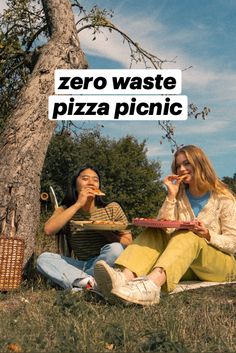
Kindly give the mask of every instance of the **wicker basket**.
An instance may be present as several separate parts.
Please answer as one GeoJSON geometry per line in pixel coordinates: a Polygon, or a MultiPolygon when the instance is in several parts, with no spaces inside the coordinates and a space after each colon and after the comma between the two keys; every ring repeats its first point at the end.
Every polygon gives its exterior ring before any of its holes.
{"type": "Polygon", "coordinates": [[[21,282],[22,276],[23,265],[24,255],[24,240],[19,238],[8,238],[2,235],[0,238],[0,291],[7,291],[18,288],[21,282]]]}
{"type": "Polygon", "coordinates": [[[25,244],[23,239],[16,237],[13,231],[11,231],[11,235],[8,237],[4,235],[4,229],[2,229],[3,234],[0,237],[0,291],[7,291],[12,290],[18,288],[21,282],[22,278],[23,267],[24,253],[25,244]]]}

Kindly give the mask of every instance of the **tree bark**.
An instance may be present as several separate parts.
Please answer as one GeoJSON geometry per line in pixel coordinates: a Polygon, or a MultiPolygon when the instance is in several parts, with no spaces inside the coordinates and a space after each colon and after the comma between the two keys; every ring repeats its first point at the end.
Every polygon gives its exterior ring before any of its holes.
{"type": "Polygon", "coordinates": [[[25,256],[25,265],[34,252],[34,240],[38,227],[40,211],[40,177],[48,145],[55,127],[55,123],[48,120],[48,96],[54,94],[54,70],[60,68],[68,68],[85,69],[88,65],[80,46],[76,31],[73,12],[69,0],[42,0],[50,35],[50,41],[40,49],[39,57],[29,80],[20,94],[15,108],[8,121],[0,140],[0,192],[1,196],[0,207],[0,220],[7,219],[7,232],[9,232],[10,215],[11,211],[15,210],[15,221],[16,235],[24,238],[26,243],[25,256]]]}

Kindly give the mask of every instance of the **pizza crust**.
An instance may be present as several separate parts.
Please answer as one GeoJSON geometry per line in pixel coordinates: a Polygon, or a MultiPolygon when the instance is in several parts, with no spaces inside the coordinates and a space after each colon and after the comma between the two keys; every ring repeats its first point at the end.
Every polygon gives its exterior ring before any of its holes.
{"type": "Polygon", "coordinates": [[[100,196],[105,196],[105,193],[98,189],[95,189],[94,192],[95,195],[100,196]]]}
{"type": "Polygon", "coordinates": [[[179,180],[181,181],[185,179],[190,175],[188,174],[182,174],[184,175],[179,175],[178,177],[178,181],[179,180]]]}

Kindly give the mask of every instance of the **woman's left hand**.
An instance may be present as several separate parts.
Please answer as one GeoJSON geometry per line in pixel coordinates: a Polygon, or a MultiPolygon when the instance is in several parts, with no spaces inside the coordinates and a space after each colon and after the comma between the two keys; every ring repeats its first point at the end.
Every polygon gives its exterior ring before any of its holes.
{"type": "Polygon", "coordinates": [[[200,237],[207,239],[209,242],[210,240],[210,235],[209,231],[206,227],[203,222],[199,221],[198,222],[195,226],[194,225],[193,232],[196,234],[200,237]]]}

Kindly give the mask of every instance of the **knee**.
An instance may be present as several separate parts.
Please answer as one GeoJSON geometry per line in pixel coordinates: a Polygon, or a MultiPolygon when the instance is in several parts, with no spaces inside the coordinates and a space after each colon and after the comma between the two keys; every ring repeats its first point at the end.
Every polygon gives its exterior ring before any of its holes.
{"type": "Polygon", "coordinates": [[[102,249],[102,251],[105,251],[110,259],[111,261],[115,261],[116,259],[121,253],[124,249],[123,245],[118,242],[112,242],[114,243],[106,244],[102,249]]]}
{"type": "Polygon", "coordinates": [[[38,269],[42,268],[45,263],[50,262],[54,259],[53,258],[57,257],[58,254],[56,254],[48,252],[43,252],[45,253],[40,254],[37,259],[36,261],[36,265],[37,269],[38,269]]]}
{"type": "Polygon", "coordinates": [[[142,246],[155,247],[158,240],[159,244],[161,241],[162,243],[165,238],[166,240],[166,235],[162,230],[154,228],[146,228],[145,230],[134,239],[133,243],[136,244],[137,244],[142,246]]]}
{"type": "Polygon", "coordinates": [[[205,241],[204,240],[193,232],[188,230],[179,230],[181,231],[176,231],[174,235],[172,236],[170,241],[171,243],[175,242],[178,243],[182,242],[182,241],[186,243],[186,242],[190,244],[195,244],[199,245],[199,243],[203,242],[201,241],[205,241]]]}

